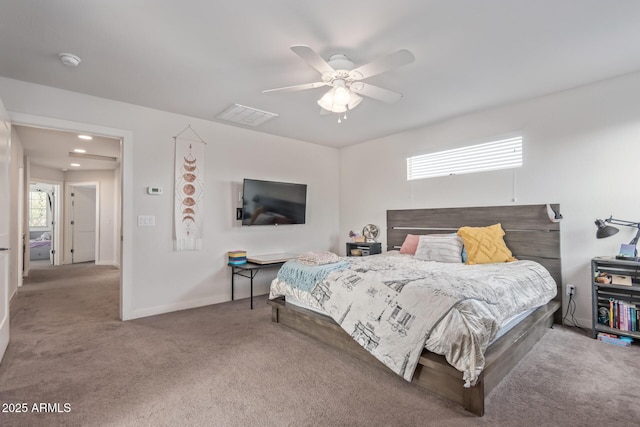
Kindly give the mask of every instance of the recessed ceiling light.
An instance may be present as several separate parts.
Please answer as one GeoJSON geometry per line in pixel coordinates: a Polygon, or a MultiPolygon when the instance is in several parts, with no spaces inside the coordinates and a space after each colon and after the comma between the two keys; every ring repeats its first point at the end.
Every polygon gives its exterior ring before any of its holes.
{"type": "Polygon", "coordinates": [[[77,163],[71,163],[70,166],[75,167],[80,167],[81,165],[77,163]]]}
{"type": "Polygon", "coordinates": [[[91,140],[93,139],[92,136],[88,135],[78,135],[78,138],[85,140],[91,140]]]}
{"type": "Polygon", "coordinates": [[[77,148],[73,150],[74,152],[79,153],[86,153],[86,150],[85,149],[77,148]]]}

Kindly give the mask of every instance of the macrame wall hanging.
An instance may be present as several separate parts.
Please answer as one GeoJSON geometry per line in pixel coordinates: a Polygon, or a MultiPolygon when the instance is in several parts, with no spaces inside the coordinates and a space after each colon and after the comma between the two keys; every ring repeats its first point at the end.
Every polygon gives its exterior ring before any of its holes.
{"type": "Polygon", "coordinates": [[[175,136],[175,192],[174,211],[175,251],[200,250],[202,246],[203,204],[204,196],[205,150],[206,142],[189,126],[175,136]]]}

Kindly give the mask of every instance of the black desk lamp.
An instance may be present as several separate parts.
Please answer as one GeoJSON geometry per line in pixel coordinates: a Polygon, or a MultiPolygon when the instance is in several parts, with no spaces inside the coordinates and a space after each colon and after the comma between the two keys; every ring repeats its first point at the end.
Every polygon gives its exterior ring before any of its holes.
{"type": "Polygon", "coordinates": [[[633,255],[622,253],[616,256],[617,259],[636,261],[640,260],[637,256],[637,248],[636,246],[640,238],[640,222],[634,222],[616,219],[610,217],[604,220],[598,219],[594,222],[598,228],[596,235],[597,239],[609,237],[619,232],[618,228],[606,224],[606,223],[637,228],[638,230],[635,236],[628,245],[623,245],[621,248],[621,253],[624,246],[629,246],[629,249],[633,249],[633,255]]]}

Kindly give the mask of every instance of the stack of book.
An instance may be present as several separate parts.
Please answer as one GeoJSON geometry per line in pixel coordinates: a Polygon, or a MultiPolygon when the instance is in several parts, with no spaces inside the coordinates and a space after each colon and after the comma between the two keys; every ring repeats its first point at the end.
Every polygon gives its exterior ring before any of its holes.
{"type": "Polygon", "coordinates": [[[609,326],[624,331],[631,331],[636,332],[640,330],[640,311],[635,304],[624,301],[616,300],[612,298],[609,301],[609,326]]]}
{"type": "Polygon", "coordinates": [[[597,339],[603,342],[620,346],[625,347],[630,347],[633,341],[633,338],[625,336],[618,336],[613,334],[609,334],[601,332],[598,332],[597,339]]]}
{"type": "Polygon", "coordinates": [[[233,251],[229,251],[228,254],[228,260],[229,258],[228,264],[231,265],[239,265],[246,264],[247,260],[246,256],[247,254],[245,250],[235,250],[233,251]]]}

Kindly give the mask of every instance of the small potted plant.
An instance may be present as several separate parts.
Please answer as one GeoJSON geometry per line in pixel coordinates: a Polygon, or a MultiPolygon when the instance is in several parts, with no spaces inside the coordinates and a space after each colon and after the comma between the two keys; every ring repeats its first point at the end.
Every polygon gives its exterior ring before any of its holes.
{"type": "Polygon", "coordinates": [[[361,236],[360,234],[353,231],[349,231],[349,236],[352,240],[353,242],[360,243],[365,242],[365,240],[364,236],[361,236]]]}

